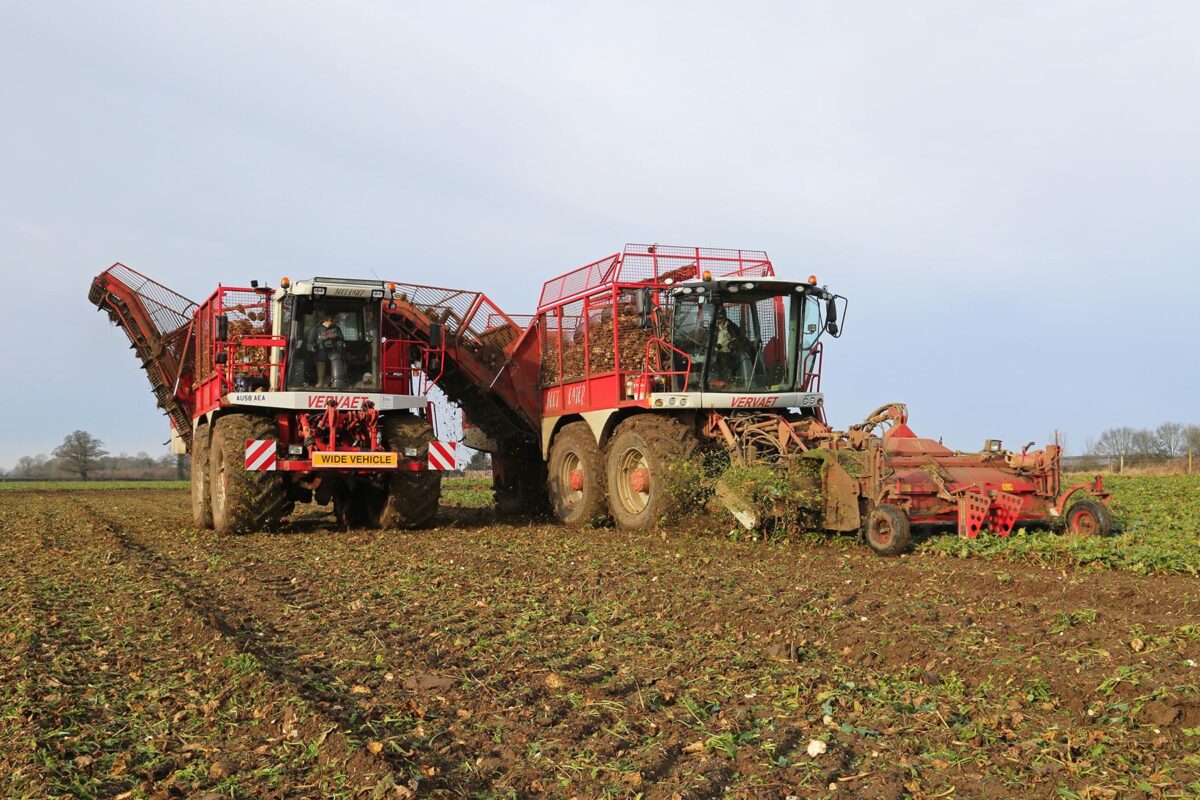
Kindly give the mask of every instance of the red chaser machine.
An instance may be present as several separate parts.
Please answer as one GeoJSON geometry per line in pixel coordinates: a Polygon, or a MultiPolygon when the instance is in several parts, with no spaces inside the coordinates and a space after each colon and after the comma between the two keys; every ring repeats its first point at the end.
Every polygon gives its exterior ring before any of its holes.
{"type": "Polygon", "coordinates": [[[273,526],[300,502],[331,503],[339,522],[346,527],[421,527],[433,521],[439,503],[441,470],[455,468],[454,443],[436,441],[431,423],[432,414],[426,393],[443,361],[436,345],[406,338],[392,321],[394,283],[322,277],[293,283],[284,277],[278,288],[221,286],[199,305],[123,265],[117,263],[94,278],[88,298],[126,333],[149,379],[158,404],[170,418],[175,452],[192,454],[192,506],[195,525],[236,534],[273,526]]]}

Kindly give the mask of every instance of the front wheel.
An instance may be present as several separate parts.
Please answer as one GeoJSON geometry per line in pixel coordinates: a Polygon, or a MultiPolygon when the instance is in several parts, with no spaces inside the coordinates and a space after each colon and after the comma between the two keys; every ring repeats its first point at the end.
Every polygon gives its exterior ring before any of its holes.
{"type": "MultiPolygon", "coordinates": [[[[386,478],[386,493],[371,523],[371,527],[414,529],[428,527],[434,522],[439,507],[442,473],[436,470],[423,469],[416,471],[395,471],[386,478]]],[[[434,439],[433,430],[425,420],[413,414],[393,414],[383,419],[383,441],[388,450],[399,452],[402,457],[418,459],[424,466],[427,462],[429,445],[434,439]]]]}
{"type": "Polygon", "coordinates": [[[574,422],[563,427],[552,441],[548,466],[548,487],[551,504],[558,519],[565,525],[581,526],[601,521],[605,515],[604,459],[587,424],[583,422],[574,422]]]}
{"type": "Polygon", "coordinates": [[[276,437],[274,423],[270,418],[234,413],[219,418],[213,425],[209,454],[210,486],[213,526],[218,533],[239,534],[273,526],[286,512],[289,500],[285,486],[278,473],[273,471],[252,471],[244,468],[247,440],[272,440],[276,437]]]}
{"type": "Polygon", "coordinates": [[[1073,504],[1069,509],[1066,516],[1066,531],[1071,534],[1083,536],[1107,536],[1111,534],[1113,529],[1112,515],[1108,508],[1098,501],[1090,498],[1085,498],[1073,504]]]}
{"type": "Polygon", "coordinates": [[[910,544],[911,531],[909,518],[903,510],[891,505],[881,505],[874,508],[868,517],[863,532],[864,542],[877,554],[885,556],[898,556],[907,551],[910,544]]]}

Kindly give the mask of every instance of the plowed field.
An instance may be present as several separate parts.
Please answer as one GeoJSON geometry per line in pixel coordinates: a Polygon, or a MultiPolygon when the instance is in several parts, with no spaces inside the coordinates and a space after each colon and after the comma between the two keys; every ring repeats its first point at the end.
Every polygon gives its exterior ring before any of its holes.
{"type": "Polygon", "coordinates": [[[224,538],[192,530],[185,491],[118,490],[102,492],[6,492],[0,498],[0,794],[6,797],[600,797],[699,798],[1200,797],[1200,582],[1192,576],[994,558],[929,545],[902,559],[881,559],[844,540],[810,536],[782,544],[730,540],[720,530],[642,534],[496,523],[487,509],[447,508],[436,530],[333,533],[328,515],[299,515],[283,532],[224,538]]]}

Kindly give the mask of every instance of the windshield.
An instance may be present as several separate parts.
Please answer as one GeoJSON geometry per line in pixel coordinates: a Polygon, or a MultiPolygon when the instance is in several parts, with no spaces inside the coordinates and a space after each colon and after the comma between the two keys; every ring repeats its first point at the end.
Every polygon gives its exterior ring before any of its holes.
{"type": "Polygon", "coordinates": [[[686,388],[690,390],[767,393],[793,391],[797,384],[796,373],[800,344],[806,352],[815,344],[815,336],[805,332],[802,342],[800,320],[804,295],[789,287],[735,292],[725,287],[707,295],[677,295],[672,320],[672,344],[691,358],[691,370],[686,388]]]}
{"type": "Polygon", "coordinates": [[[282,323],[290,338],[287,390],[323,389],[355,391],[379,391],[379,333],[381,306],[379,301],[316,298],[309,296],[294,296],[291,303],[284,303],[282,323]]]}

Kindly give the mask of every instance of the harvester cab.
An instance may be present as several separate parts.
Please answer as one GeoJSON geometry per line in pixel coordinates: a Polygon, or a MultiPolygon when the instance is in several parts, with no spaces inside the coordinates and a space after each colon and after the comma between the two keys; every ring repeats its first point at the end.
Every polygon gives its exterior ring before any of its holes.
{"type": "Polygon", "coordinates": [[[811,282],[799,282],[775,278],[713,277],[709,273],[698,278],[670,283],[664,294],[665,315],[670,321],[669,343],[672,349],[672,391],[696,393],[696,407],[781,407],[820,408],[819,379],[820,340],[823,334],[840,335],[838,319],[844,317],[846,300],[811,282]]]}
{"type": "Polygon", "coordinates": [[[274,316],[277,335],[286,337],[290,356],[283,388],[289,391],[324,389],[342,391],[379,392],[382,384],[382,354],[388,339],[383,334],[385,296],[390,299],[391,293],[380,281],[358,281],[342,279],[317,278],[310,281],[301,281],[277,291],[274,300],[279,310],[274,316]]]}

